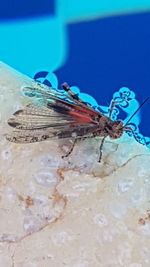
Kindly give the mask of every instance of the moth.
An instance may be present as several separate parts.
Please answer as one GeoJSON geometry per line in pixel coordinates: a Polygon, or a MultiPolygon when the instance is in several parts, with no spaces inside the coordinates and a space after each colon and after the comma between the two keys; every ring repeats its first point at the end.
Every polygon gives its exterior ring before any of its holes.
{"type": "Polygon", "coordinates": [[[113,110],[116,104],[117,104],[123,101],[114,101],[111,103],[109,116],[104,116],[101,112],[97,111],[89,104],[83,101],[75,94],[71,90],[67,83],[62,84],[63,91],[49,87],[38,82],[34,81],[32,86],[23,87],[22,91],[24,95],[37,100],[31,104],[26,105],[25,108],[17,110],[8,120],[8,125],[14,128],[11,134],[6,134],[6,139],[12,142],[19,143],[28,143],[39,142],[54,138],[73,138],[72,146],[66,155],[62,156],[63,158],[69,156],[73,150],[77,140],[99,136],[102,137],[99,149],[99,156],[98,161],[101,162],[104,141],[108,137],[116,139],[122,136],[124,132],[131,131],[134,137],[136,138],[133,129],[123,124],[122,120],[113,121],[111,118],[113,110]]]}

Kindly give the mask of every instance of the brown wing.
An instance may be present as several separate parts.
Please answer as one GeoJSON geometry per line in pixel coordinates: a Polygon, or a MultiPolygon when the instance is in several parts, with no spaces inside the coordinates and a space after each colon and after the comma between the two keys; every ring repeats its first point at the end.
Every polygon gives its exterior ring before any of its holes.
{"type": "Polygon", "coordinates": [[[59,138],[80,137],[90,133],[97,128],[97,124],[88,117],[79,116],[74,116],[70,114],[64,114],[56,112],[52,109],[48,109],[44,107],[38,107],[31,105],[27,105],[24,110],[19,110],[13,114],[13,116],[8,120],[8,124],[15,129],[11,133],[6,136],[7,140],[18,143],[26,143],[43,141],[48,139],[55,138],[59,138]]]}
{"type": "Polygon", "coordinates": [[[102,114],[94,110],[90,105],[82,103],[79,101],[78,103],[73,100],[68,93],[63,90],[57,90],[35,81],[33,81],[31,87],[23,87],[22,90],[23,94],[30,97],[35,97],[39,103],[43,104],[41,105],[46,105],[46,108],[48,103],[50,105],[54,103],[61,103],[62,105],[68,103],[68,107],[69,107],[69,102],[72,110],[73,107],[78,108],[78,110],[85,113],[86,114],[91,115],[95,115],[95,114],[104,116],[102,114]]]}
{"type": "Polygon", "coordinates": [[[101,117],[103,115],[97,112],[90,107],[83,104],[79,105],[71,100],[70,97],[46,86],[36,83],[36,87],[24,87],[23,91],[27,96],[34,97],[38,101],[33,104],[27,105],[24,109],[16,111],[13,115],[8,121],[9,125],[14,128],[14,131],[6,136],[8,140],[13,142],[22,143],[37,142],[53,138],[58,138],[79,137],[84,136],[91,133],[97,129],[98,122],[97,121],[97,116],[101,117]]]}

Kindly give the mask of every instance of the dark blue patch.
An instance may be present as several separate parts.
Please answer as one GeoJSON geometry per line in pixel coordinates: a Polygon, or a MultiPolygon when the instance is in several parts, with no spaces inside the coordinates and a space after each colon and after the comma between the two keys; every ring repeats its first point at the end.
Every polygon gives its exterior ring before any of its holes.
{"type": "Polygon", "coordinates": [[[48,76],[49,72],[47,71],[41,71],[39,72],[38,72],[34,75],[34,79],[50,87],[52,86],[51,82],[47,79],[45,78],[48,76]]]}
{"type": "MultiPolygon", "coordinates": [[[[69,42],[69,54],[67,62],[61,69],[56,72],[59,82],[61,83],[65,81],[72,85],[80,86],[81,92],[86,92],[92,95],[97,100],[100,105],[108,105],[112,97],[113,93],[121,87],[126,86],[136,93],[136,97],[141,104],[147,96],[150,96],[150,32],[149,28],[150,22],[150,13],[141,14],[127,15],[119,16],[91,21],[71,24],[68,26],[69,42]]],[[[141,118],[140,131],[145,135],[150,136],[150,103],[146,103],[141,110],[142,115],[141,118]]]]}
{"type": "Polygon", "coordinates": [[[43,1],[35,0],[24,0],[26,1],[18,0],[2,0],[0,4],[0,20],[18,19],[22,18],[38,16],[53,14],[54,14],[55,11],[54,8],[55,1],[53,0],[41,0],[43,1]]]}

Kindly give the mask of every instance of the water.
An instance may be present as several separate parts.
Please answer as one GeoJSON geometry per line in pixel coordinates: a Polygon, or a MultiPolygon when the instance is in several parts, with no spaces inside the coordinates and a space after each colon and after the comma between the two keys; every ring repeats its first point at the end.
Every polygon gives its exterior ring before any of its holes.
{"type": "MultiPolygon", "coordinates": [[[[11,1],[8,0],[1,3],[0,20],[0,34],[1,38],[0,47],[0,59],[16,69],[49,85],[51,80],[50,73],[54,71],[59,80],[58,88],[66,80],[70,85],[79,87],[85,98],[85,94],[91,95],[96,101],[94,105],[108,106],[113,97],[114,92],[123,87],[127,87],[134,92],[139,103],[142,103],[146,97],[150,96],[150,77],[149,73],[150,65],[150,33],[149,29],[150,21],[150,1],[129,1],[125,6],[124,2],[117,1],[112,5],[111,1],[106,4],[101,1],[80,1],[80,4],[73,0],[67,3],[54,0],[35,1],[23,3],[18,0],[13,1],[13,7],[11,7],[11,1]],[[121,13],[125,13],[124,15],[106,16],[107,15],[121,13]],[[139,13],[134,13],[137,9],[139,13]],[[126,13],[130,10],[130,14],[126,13]]],[[[150,137],[149,117],[150,105],[148,101],[142,108],[139,114],[141,117],[139,127],[142,134],[150,137]]],[[[133,113],[137,106],[132,103],[129,116],[133,113]]],[[[120,116],[124,121],[125,117],[124,114],[120,111],[120,116]]]]}

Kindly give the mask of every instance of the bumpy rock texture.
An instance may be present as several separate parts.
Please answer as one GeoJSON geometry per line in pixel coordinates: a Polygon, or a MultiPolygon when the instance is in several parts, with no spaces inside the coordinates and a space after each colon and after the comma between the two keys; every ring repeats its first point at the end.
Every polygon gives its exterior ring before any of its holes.
{"type": "Polygon", "coordinates": [[[6,123],[11,114],[28,103],[28,98],[21,96],[20,91],[21,86],[30,84],[31,80],[1,63],[0,68],[0,219],[0,266],[9,267],[100,267],[150,267],[150,151],[127,136],[114,141],[109,140],[105,143],[102,162],[97,164],[100,138],[78,142],[73,152],[69,158],[64,160],[60,157],[69,147],[71,141],[48,141],[31,144],[16,144],[7,142],[4,135],[12,130],[6,123]]]}

